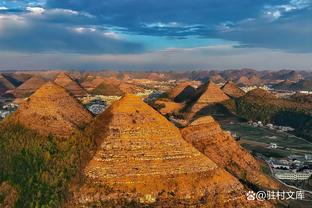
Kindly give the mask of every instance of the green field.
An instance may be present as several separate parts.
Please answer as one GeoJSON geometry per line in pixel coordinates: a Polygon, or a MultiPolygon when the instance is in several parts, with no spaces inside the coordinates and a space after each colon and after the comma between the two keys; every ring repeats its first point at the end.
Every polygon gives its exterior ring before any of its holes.
{"type": "Polygon", "coordinates": [[[221,124],[224,130],[227,130],[237,134],[238,136],[242,136],[240,142],[242,146],[254,153],[259,153],[268,157],[276,157],[281,158],[286,157],[290,155],[296,154],[297,155],[312,154],[312,143],[290,134],[289,133],[281,132],[263,127],[255,127],[246,123],[234,123],[236,124],[225,123],[221,124]],[[272,149],[266,148],[270,143],[276,143],[280,148],[276,149],[272,149]]]}

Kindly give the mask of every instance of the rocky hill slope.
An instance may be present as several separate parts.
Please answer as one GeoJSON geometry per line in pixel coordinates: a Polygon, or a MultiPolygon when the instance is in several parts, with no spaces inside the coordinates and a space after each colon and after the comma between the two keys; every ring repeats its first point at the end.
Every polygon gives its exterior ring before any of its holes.
{"type": "Polygon", "coordinates": [[[11,90],[15,89],[15,86],[1,74],[0,75],[0,95],[2,95],[9,90],[11,90]]]}
{"type": "Polygon", "coordinates": [[[187,118],[190,119],[199,115],[205,114],[206,108],[208,107],[227,100],[230,99],[218,86],[211,81],[206,82],[208,83],[202,85],[196,89],[196,94],[192,101],[187,104],[186,110],[187,118]]]}
{"type": "Polygon", "coordinates": [[[66,73],[62,72],[55,78],[54,82],[60,86],[64,88],[72,95],[76,97],[82,97],[87,95],[87,92],[74,80],[68,75],[66,73]]]}
{"type": "Polygon", "coordinates": [[[221,89],[222,89],[224,93],[233,98],[237,98],[242,96],[246,93],[238,87],[231,81],[227,81],[224,86],[221,87],[221,89]]]}
{"type": "Polygon", "coordinates": [[[109,204],[112,200],[119,201],[123,199],[127,201],[133,200],[137,203],[144,204],[152,204],[159,207],[182,207],[206,205],[213,207],[250,207],[257,206],[252,202],[246,202],[244,194],[246,190],[238,180],[196,149],[182,138],[178,129],[157,112],[137,97],[132,95],[127,95],[120,100],[115,102],[103,113],[97,117],[88,130],[96,139],[98,146],[98,150],[92,159],[87,165],[84,171],[86,179],[85,183],[75,189],[69,206],[91,206],[97,204],[109,204]]]}
{"type": "Polygon", "coordinates": [[[213,160],[218,166],[223,167],[238,178],[247,185],[254,188],[255,192],[258,189],[277,189],[279,186],[277,182],[262,172],[260,163],[237,143],[231,135],[223,131],[218,123],[210,116],[202,117],[196,120],[186,127],[181,130],[182,135],[185,140],[192,144],[201,152],[213,160]]]}
{"type": "Polygon", "coordinates": [[[12,116],[8,118],[8,121],[20,122],[25,126],[29,128],[37,130],[40,134],[45,135],[52,134],[61,137],[65,137],[70,135],[74,133],[74,131],[82,129],[91,121],[92,117],[90,113],[86,110],[72,97],[68,93],[65,89],[51,82],[48,82],[42,86],[26,101],[22,104],[19,108],[12,116]]]}
{"type": "Polygon", "coordinates": [[[25,81],[25,82],[15,89],[13,93],[16,98],[24,98],[28,97],[32,94],[44,84],[47,82],[46,80],[38,76],[34,76],[29,79],[25,81]]]}

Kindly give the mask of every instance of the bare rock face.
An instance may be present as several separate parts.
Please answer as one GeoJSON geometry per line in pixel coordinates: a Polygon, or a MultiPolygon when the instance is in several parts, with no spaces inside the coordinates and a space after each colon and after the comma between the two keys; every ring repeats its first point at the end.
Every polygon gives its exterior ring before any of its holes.
{"type": "Polygon", "coordinates": [[[227,133],[223,132],[219,124],[210,116],[206,116],[198,119],[193,122],[188,126],[181,130],[182,135],[185,140],[192,144],[201,152],[207,156],[212,160],[218,165],[225,168],[241,180],[259,187],[267,189],[277,189],[279,186],[279,184],[268,176],[262,173],[260,163],[255,159],[234,140],[232,136],[227,133]]]}
{"type": "Polygon", "coordinates": [[[233,98],[237,98],[242,96],[246,93],[245,92],[235,85],[232,81],[227,81],[229,82],[226,82],[224,86],[220,89],[222,89],[224,93],[233,98]]]}
{"type": "Polygon", "coordinates": [[[13,93],[16,98],[25,98],[30,96],[31,95],[38,89],[47,82],[46,80],[41,77],[37,76],[34,76],[32,77],[26,81],[21,85],[15,89],[13,93]]]}
{"type": "Polygon", "coordinates": [[[245,200],[245,190],[241,183],[234,177],[197,150],[182,138],[179,130],[156,111],[134,95],[126,95],[120,100],[115,102],[93,122],[88,130],[95,136],[98,144],[98,150],[83,171],[87,182],[75,190],[69,204],[73,207],[90,205],[123,198],[130,200],[136,200],[144,204],[151,204],[155,203],[160,207],[164,207],[166,201],[177,200],[174,207],[182,207],[207,203],[212,207],[232,207],[229,205],[245,206],[254,204],[245,200]],[[188,203],[181,206],[178,201],[188,203]]]}
{"type": "Polygon", "coordinates": [[[92,117],[90,113],[86,110],[72,97],[68,93],[65,89],[51,82],[48,82],[38,89],[27,101],[23,102],[19,108],[9,119],[9,120],[22,123],[24,125],[29,128],[37,130],[40,134],[45,135],[52,134],[61,137],[65,137],[71,135],[75,131],[83,128],[91,121],[92,117]]]}
{"type": "Polygon", "coordinates": [[[206,107],[215,104],[220,103],[229,99],[230,99],[218,86],[211,81],[210,81],[205,84],[200,86],[196,91],[196,98],[189,108],[188,111],[188,118],[191,119],[194,115],[202,110],[206,107]]]}
{"type": "Polygon", "coordinates": [[[62,72],[55,78],[54,82],[60,86],[64,88],[72,95],[76,97],[82,97],[87,95],[87,92],[74,80],[68,75],[66,73],[62,72]]]}

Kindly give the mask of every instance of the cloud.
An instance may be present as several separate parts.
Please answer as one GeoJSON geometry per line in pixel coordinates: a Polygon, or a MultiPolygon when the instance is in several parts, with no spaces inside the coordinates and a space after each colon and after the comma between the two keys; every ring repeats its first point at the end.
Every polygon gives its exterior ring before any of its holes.
{"type": "Polygon", "coordinates": [[[287,51],[306,52],[312,52],[312,45],[309,38],[312,34],[308,28],[312,28],[312,0],[256,0],[252,1],[248,0],[195,0],[191,1],[187,0],[122,0],[118,1],[114,0],[70,0],[66,1],[48,0],[46,5],[51,8],[57,8],[72,9],[77,11],[86,12],[97,18],[100,23],[121,28],[123,32],[131,33],[143,35],[173,37],[174,38],[187,38],[190,36],[198,36],[204,38],[212,38],[239,41],[241,45],[255,47],[265,47],[275,49],[282,49],[287,51]]]}
{"type": "Polygon", "coordinates": [[[71,10],[63,9],[44,9],[40,7],[26,7],[27,12],[20,14],[12,14],[0,15],[0,49],[3,50],[20,52],[55,53],[55,52],[64,53],[104,54],[105,53],[115,54],[122,53],[137,53],[143,51],[143,47],[141,44],[117,38],[112,36],[113,33],[105,28],[99,28],[99,30],[92,27],[88,27],[84,24],[80,25],[77,24],[77,19],[82,19],[89,20],[90,17],[71,10]],[[78,18],[74,21],[69,17],[78,18]]]}

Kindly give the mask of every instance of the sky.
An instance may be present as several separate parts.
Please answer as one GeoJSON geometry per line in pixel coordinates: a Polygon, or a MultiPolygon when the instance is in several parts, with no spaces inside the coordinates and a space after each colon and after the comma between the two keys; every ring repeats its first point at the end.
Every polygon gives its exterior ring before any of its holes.
{"type": "Polygon", "coordinates": [[[244,68],[253,68],[261,70],[270,70],[287,69],[312,71],[312,0],[158,0],[0,0],[0,70],[37,69],[70,69],[93,70],[105,69],[122,70],[218,70],[244,68]]]}

